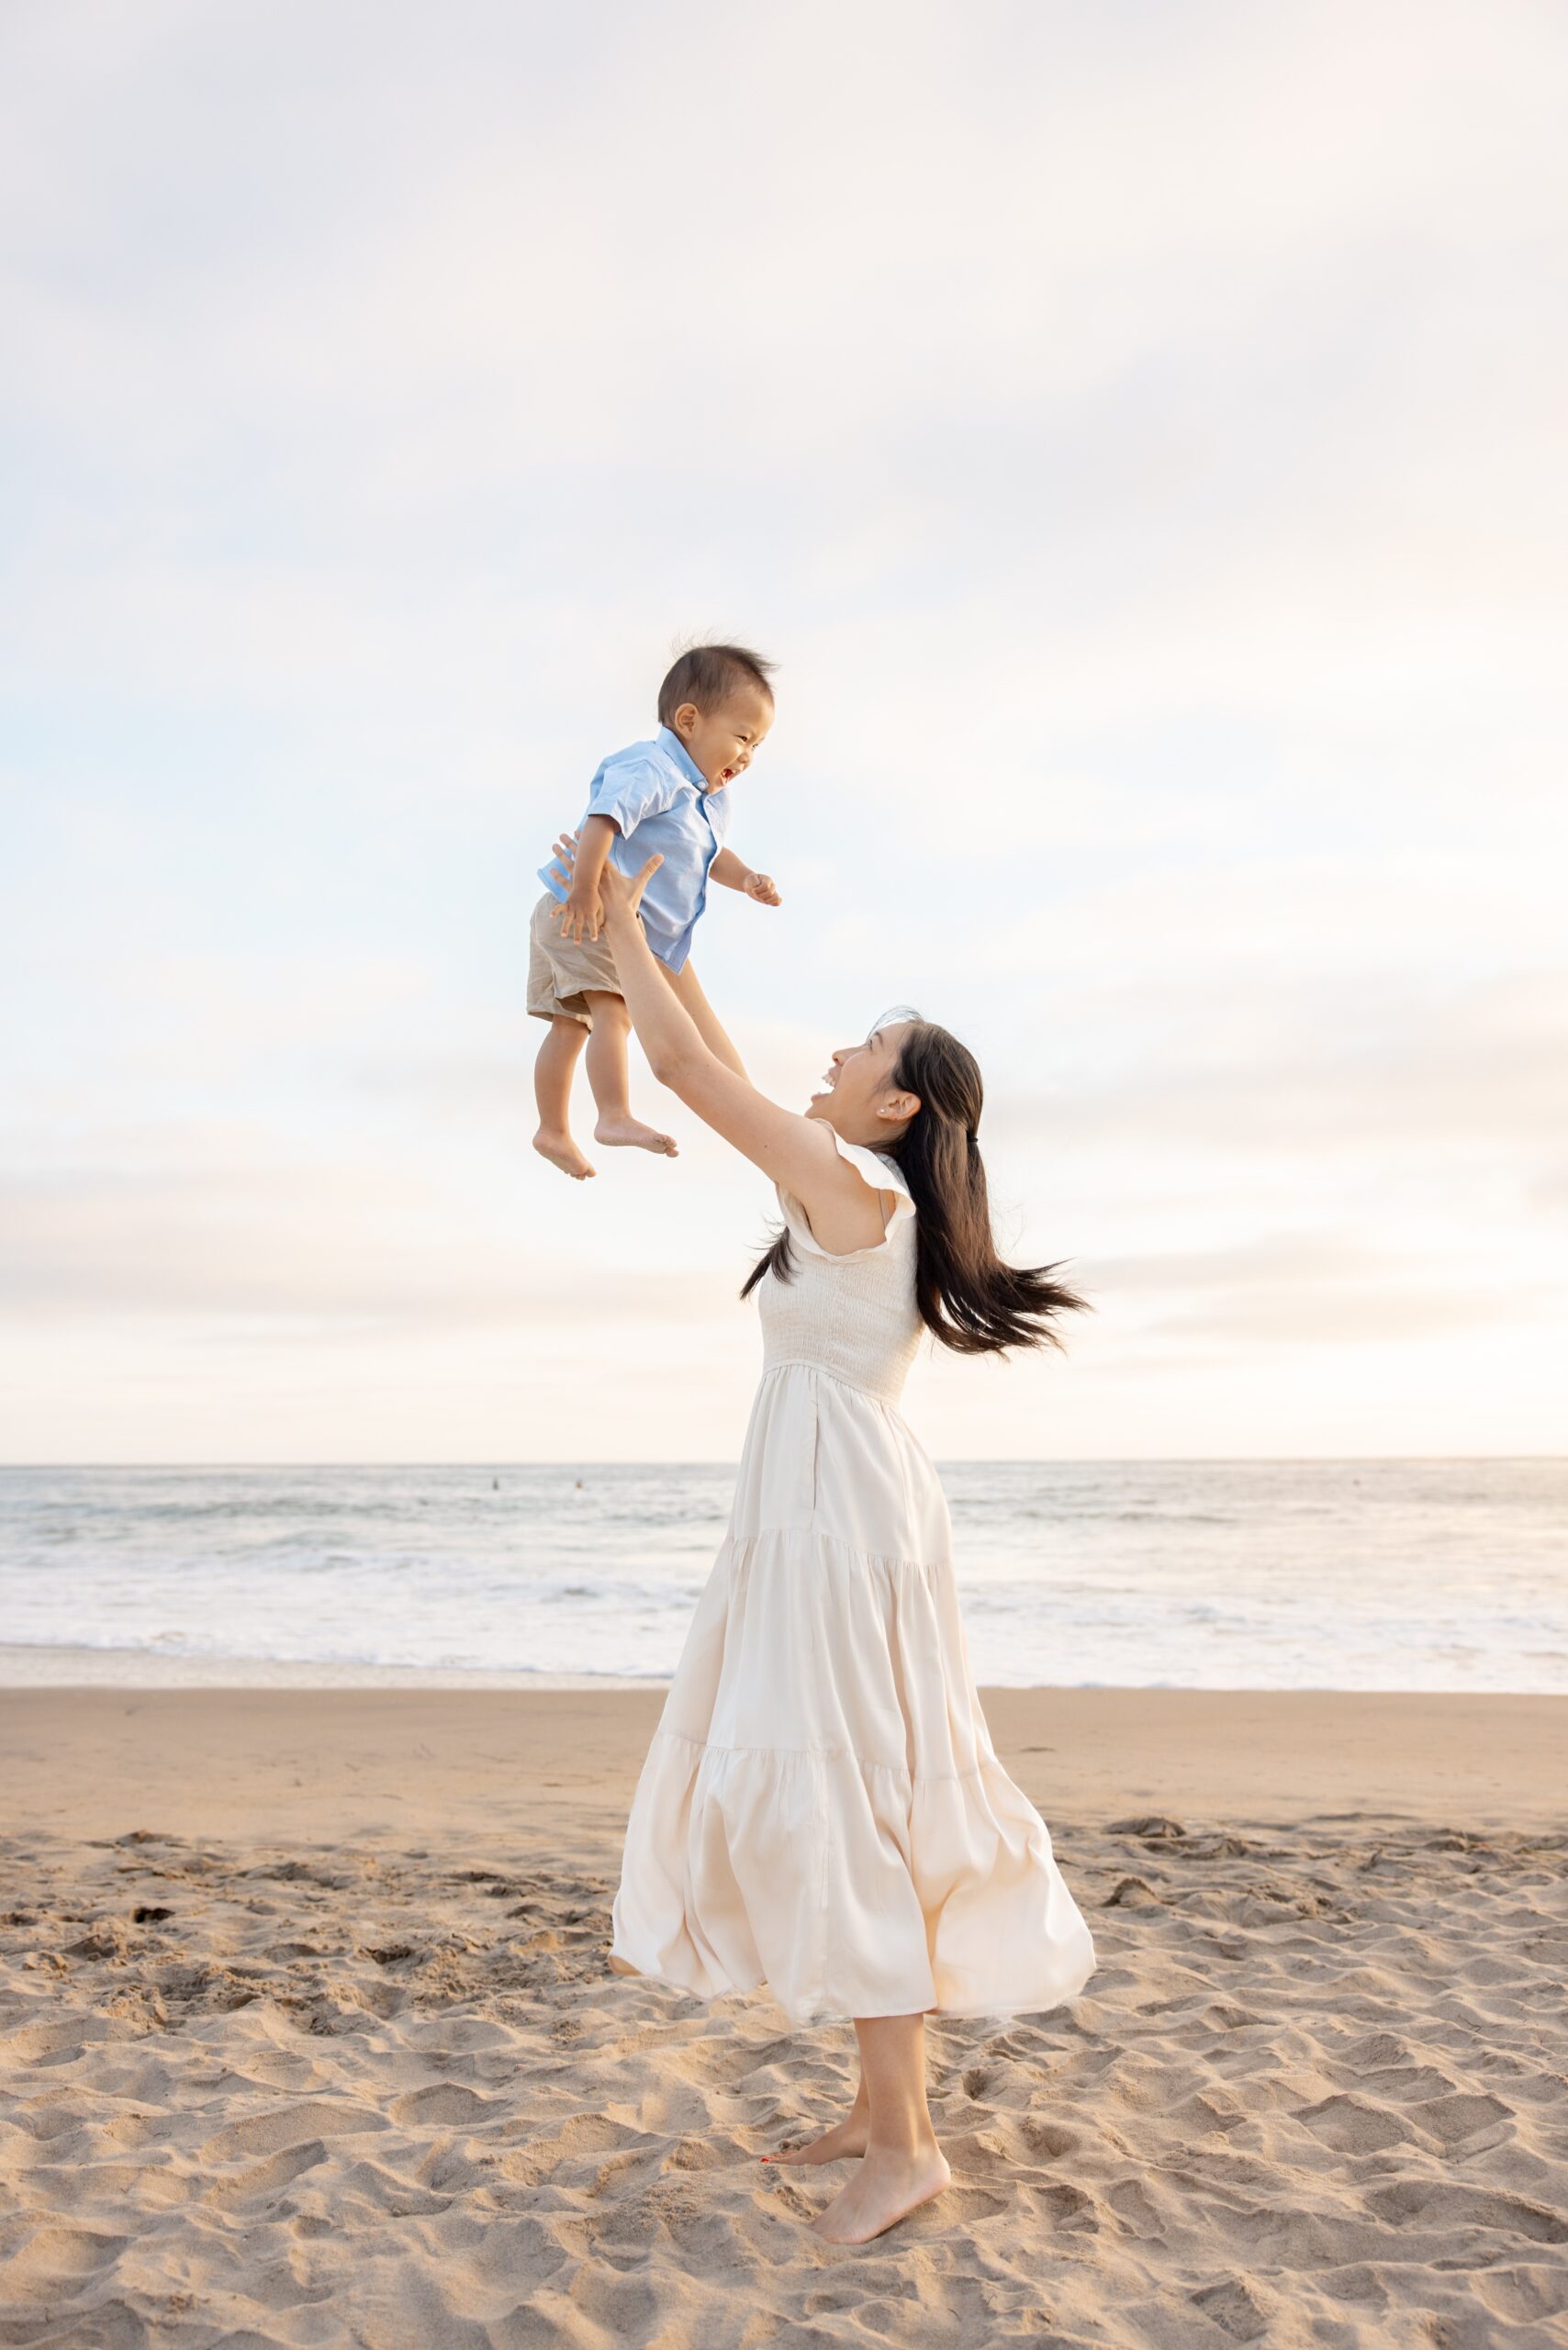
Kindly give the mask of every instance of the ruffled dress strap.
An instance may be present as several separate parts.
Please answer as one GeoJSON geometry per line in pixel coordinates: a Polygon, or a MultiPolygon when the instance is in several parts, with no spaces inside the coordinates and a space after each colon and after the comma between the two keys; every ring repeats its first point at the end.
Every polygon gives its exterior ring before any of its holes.
{"type": "Polygon", "coordinates": [[[891,1157],[866,1146],[847,1143],[831,1125],[827,1128],[842,1158],[853,1167],[870,1189],[885,1200],[891,1195],[891,1208],[884,1207],[884,1228],[880,1239],[855,1251],[832,1251],[825,1248],[812,1231],[802,1201],[780,1184],[775,1189],[790,1234],[807,1251],[834,1262],[846,1262],[876,1254],[886,1248],[915,1218],[915,1205],[903,1174],[891,1157]]]}

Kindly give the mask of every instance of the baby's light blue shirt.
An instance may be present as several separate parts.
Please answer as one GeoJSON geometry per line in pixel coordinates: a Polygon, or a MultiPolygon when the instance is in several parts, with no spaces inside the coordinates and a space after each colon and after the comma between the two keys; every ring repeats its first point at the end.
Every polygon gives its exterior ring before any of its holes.
{"type": "MultiPolygon", "coordinates": [[[[586,814],[610,817],[620,829],[609,854],[619,870],[632,878],[652,853],[665,859],[651,878],[641,901],[642,920],[650,948],[673,971],[679,972],[689,957],[694,928],[705,907],[708,872],[727,832],[731,811],[728,787],[711,789],[674,730],[661,725],[655,737],[609,755],[595,773],[586,814]]],[[[556,900],[565,901],[568,887],[565,869],[554,859],[538,875],[556,900]]]]}

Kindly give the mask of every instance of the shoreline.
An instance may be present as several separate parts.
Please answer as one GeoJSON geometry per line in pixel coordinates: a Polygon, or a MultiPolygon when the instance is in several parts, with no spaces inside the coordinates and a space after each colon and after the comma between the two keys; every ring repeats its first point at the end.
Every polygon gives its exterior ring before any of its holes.
{"type": "MultiPolygon", "coordinates": [[[[605,1694],[667,1691],[671,1674],[573,1673],[510,1667],[478,1667],[181,1654],[151,1649],[0,1641],[0,1694],[27,1689],[239,1690],[356,1690],[605,1694]]],[[[1020,1700],[1045,1694],[1087,1698],[1126,1695],[1424,1703],[1512,1704],[1555,1703],[1568,1707],[1568,1692],[1536,1687],[1448,1689],[1291,1684],[1091,1681],[1077,1683],[990,1683],[981,1686],[1020,1700]]]]}
{"type": "Polygon", "coordinates": [[[179,1655],[151,1650],[0,1642],[0,1692],[28,1688],[228,1689],[353,1689],[578,1692],[664,1689],[668,1677],[567,1674],[500,1668],[422,1666],[179,1655]]]}

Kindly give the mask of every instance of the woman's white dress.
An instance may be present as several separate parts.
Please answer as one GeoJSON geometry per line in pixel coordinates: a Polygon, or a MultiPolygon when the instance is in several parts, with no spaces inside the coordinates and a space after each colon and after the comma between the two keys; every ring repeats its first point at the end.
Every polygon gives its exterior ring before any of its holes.
{"type": "Polygon", "coordinates": [[[928,2011],[970,2016],[1050,2009],[1080,1991],[1095,1964],[1090,1930],[1057,1868],[1046,1823],[997,1760],[977,1695],[956,1595],[946,1502],[934,1467],[896,1407],[923,1329],[914,1302],[914,1204],[893,1159],[839,1140],[838,1147],[891,1210],[881,1242],[832,1256],[812,1237],[800,1201],[779,1189],[795,1267],[789,1281],[768,1273],[758,1289],[765,1353],[727,1532],[700,1599],[633,1797],[614,1914],[613,1953],[636,1971],[706,1998],[766,1984],[793,2022],[928,2011]]]}

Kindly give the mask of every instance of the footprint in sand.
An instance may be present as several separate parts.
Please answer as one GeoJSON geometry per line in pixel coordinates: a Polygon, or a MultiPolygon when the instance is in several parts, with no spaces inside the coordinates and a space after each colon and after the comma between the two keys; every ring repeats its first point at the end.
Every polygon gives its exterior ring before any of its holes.
{"type": "Polygon", "coordinates": [[[485,2098],[457,2083],[439,2083],[408,2093],[395,2100],[387,2110],[399,2126],[413,2128],[427,2126],[469,2126],[482,2121],[491,2115],[499,2101],[485,2098]]]}
{"type": "Polygon", "coordinates": [[[56,2223],[37,2228],[18,2253],[0,2268],[0,2289],[8,2298],[78,2289],[94,2275],[115,2263],[133,2239],[127,2235],[56,2223]]]}
{"type": "Polygon", "coordinates": [[[1356,2154],[1379,2154],[1393,2146],[1411,2143],[1412,2133],[1394,2115],[1347,2094],[1338,2094],[1298,2110],[1294,2118],[1323,2143],[1337,2152],[1356,2154]]]}

